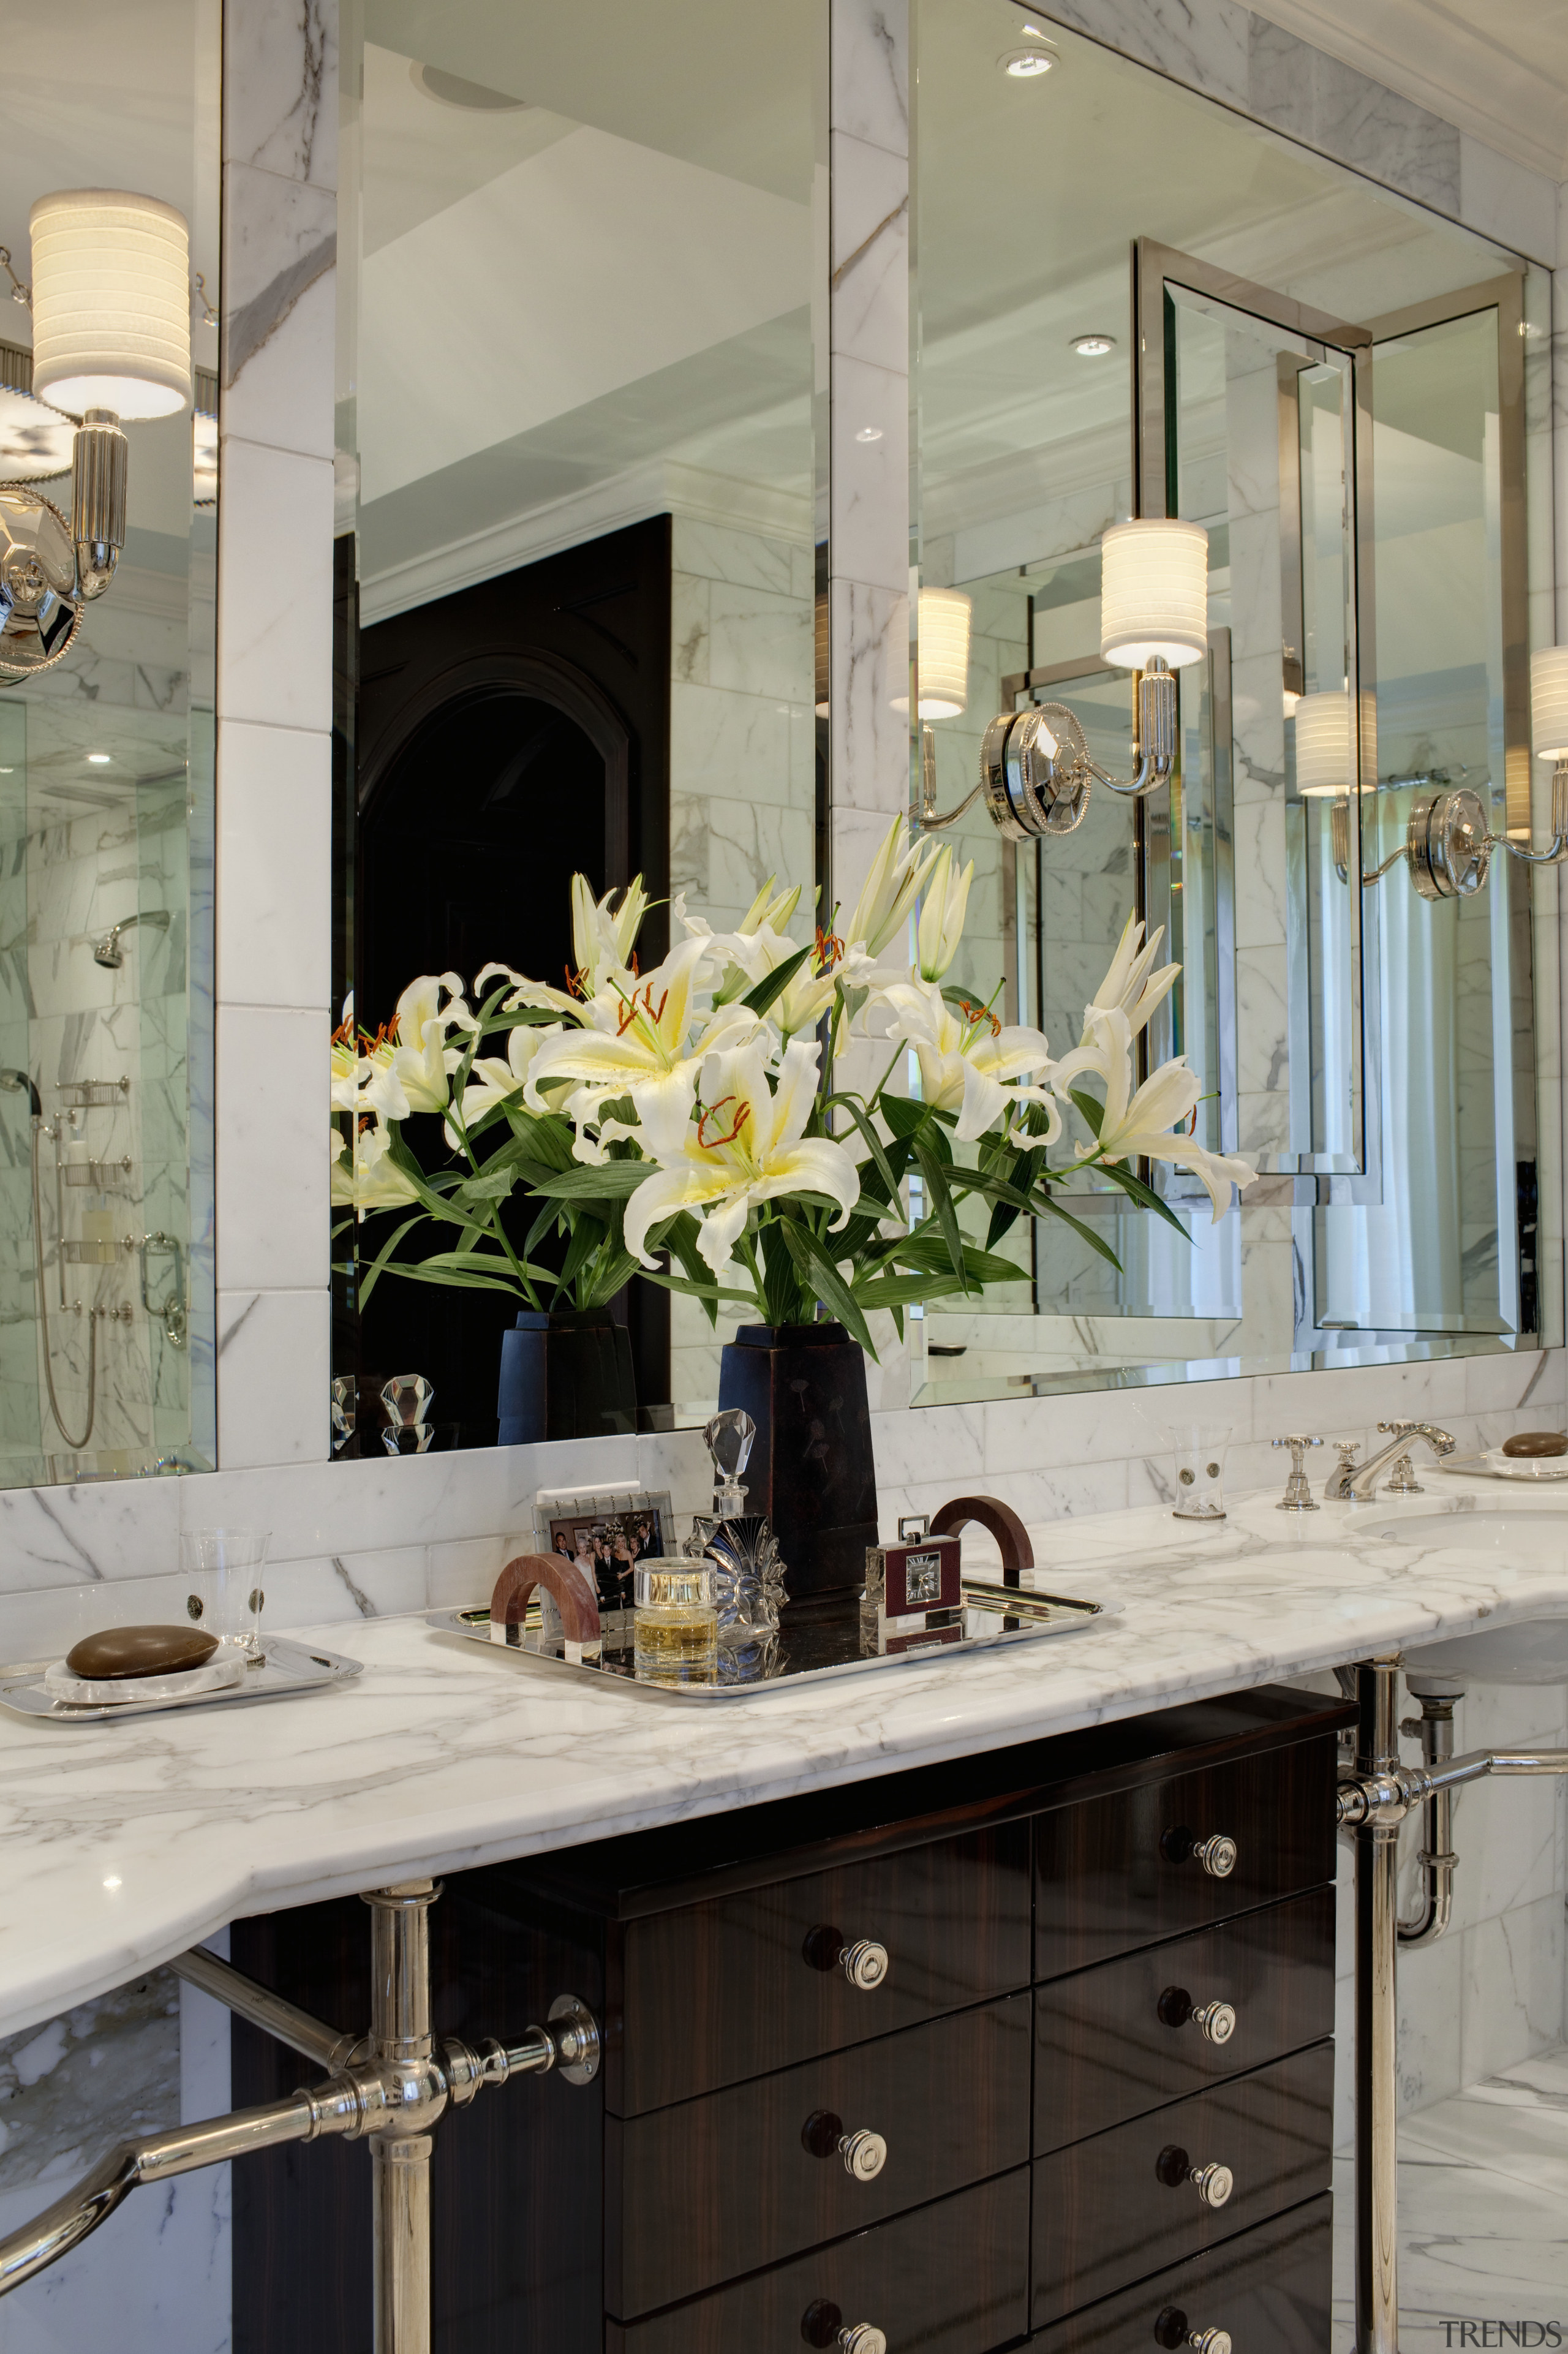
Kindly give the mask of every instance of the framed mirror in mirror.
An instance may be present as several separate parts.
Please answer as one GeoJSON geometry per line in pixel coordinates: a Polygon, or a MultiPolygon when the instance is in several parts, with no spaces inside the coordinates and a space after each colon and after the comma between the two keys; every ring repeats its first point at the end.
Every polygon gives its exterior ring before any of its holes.
{"type": "Polygon", "coordinates": [[[1040,1023],[1058,1057],[1074,1047],[1130,905],[1181,972],[1146,1028],[1142,1068],[1181,1053],[1203,1083],[1196,1119],[1212,1150],[1239,1151],[1258,1173],[1238,1218],[1217,1224],[1181,1169],[1147,1165],[1185,1237],[1091,1180],[1062,1203],[1113,1248],[1116,1266],[1057,1220],[1010,1236],[1019,1284],[916,1319],[915,1399],[933,1402],[1541,1345],[1561,1337],[1561,1246],[1538,1213],[1561,1189],[1556,1121],[1537,1115],[1538,1074],[1556,1055],[1556,889],[1518,854],[1549,837],[1550,766],[1530,757],[1529,646],[1552,639],[1547,276],[1533,266],[1044,18],[1028,21],[1053,69],[1022,79],[1001,69],[1022,24],[1012,0],[914,0],[917,91],[912,169],[918,580],[912,652],[918,683],[930,672],[937,598],[968,607],[968,673],[938,710],[918,686],[910,750],[916,809],[977,865],[962,984],[984,1003],[1001,981],[1010,1018],[1040,1023]],[[1207,550],[1203,609],[1171,677],[1113,646],[1107,532],[1136,516],[1198,525],[1207,550]],[[992,726],[1037,709],[1068,750],[1028,822],[999,828],[974,791],[992,726]]]}
{"type": "Polygon", "coordinates": [[[212,1087],[212,920],[221,13],[215,0],[164,0],[151,12],[86,0],[80,8],[8,20],[0,162],[0,1481],[7,1486],[208,1469],[215,1458],[212,1087]]]}
{"type": "MultiPolygon", "coordinates": [[[[336,935],[340,1069],[379,1057],[388,1084],[375,1104],[346,1077],[334,1100],[334,1450],[340,1458],[700,1423],[715,1409],[720,1348],[740,1313],[630,1278],[618,1196],[541,1197],[538,1181],[571,1174],[570,1133],[487,1131],[471,1155],[447,1119],[445,1059],[475,1011],[521,976],[571,1001],[591,984],[601,923],[635,963],[622,1031],[635,1043],[681,982],[663,961],[700,925],[732,931],[760,895],[798,891],[809,938],[826,805],[826,0],[783,0],[762,11],[696,0],[601,21],[556,5],[369,0],[345,25],[338,436],[336,935]],[[429,1084],[392,1087],[395,1054],[429,1044],[429,1084]]],[[[546,1000],[484,1040],[472,1087],[515,1087],[553,1012],[546,1000]]]]}

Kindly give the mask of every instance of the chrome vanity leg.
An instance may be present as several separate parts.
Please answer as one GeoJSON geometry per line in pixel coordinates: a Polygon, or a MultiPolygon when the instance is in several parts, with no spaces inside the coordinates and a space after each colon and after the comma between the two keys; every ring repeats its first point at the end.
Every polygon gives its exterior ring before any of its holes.
{"type": "Polygon", "coordinates": [[[446,2105],[444,2084],[434,2067],[429,2000],[429,1910],[440,1890],[429,1881],[416,1881],[366,1894],[373,1914],[371,2063],[403,2079],[408,2093],[391,2124],[370,2136],[373,2188],[374,2354],[430,2354],[430,2165],[434,2144],[429,2130],[446,2105]]]}
{"type": "MultiPolygon", "coordinates": [[[[1356,1985],[1355,2251],[1356,2354],[1398,2354],[1397,2212],[1397,2019],[1396,1998],[1398,1823],[1372,1819],[1355,1829],[1356,1985]]],[[[1356,1770],[1361,1776],[1397,1771],[1397,1655],[1360,1664],[1356,1670],[1359,1709],[1356,1770]]]]}

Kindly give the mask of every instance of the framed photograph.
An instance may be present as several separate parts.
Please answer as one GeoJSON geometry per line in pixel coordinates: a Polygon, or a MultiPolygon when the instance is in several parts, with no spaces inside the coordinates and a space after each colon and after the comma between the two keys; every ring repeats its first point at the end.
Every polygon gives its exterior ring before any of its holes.
{"type": "Polygon", "coordinates": [[[556,1553],[579,1563],[593,1578],[602,1612],[631,1608],[633,1596],[632,1575],[637,1561],[678,1551],[669,1492],[625,1489],[595,1492],[540,1491],[535,1500],[535,1550],[556,1553]]]}

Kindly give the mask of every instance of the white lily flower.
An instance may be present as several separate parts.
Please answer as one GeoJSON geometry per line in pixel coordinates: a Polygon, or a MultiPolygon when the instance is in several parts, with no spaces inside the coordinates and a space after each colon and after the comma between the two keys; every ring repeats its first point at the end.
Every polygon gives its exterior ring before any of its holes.
{"type": "Polygon", "coordinates": [[[666,1133],[651,1138],[662,1167],[629,1197],[625,1217],[626,1245],[647,1267],[656,1264],[647,1247],[648,1233],[662,1220],[685,1208],[702,1211],[698,1249],[715,1277],[723,1273],[753,1206],[790,1193],[810,1192],[829,1195],[840,1207],[832,1230],[843,1226],[859,1195],[859,1175],[849,1151],[830,1139],[804,1137],[817,1092],[817,1043],[796,1039],[784,1049],[776,1091],[770,1087],[763,1048],[758,1042],[709,1056],[702,1072],[707,1108],[678,1138],[666,1133]]]}
{"type": "Polygon", "coordinates": [[[662,1118],[683,1129],[694,1102],[697,1076],[705,1056],[757,1032],[758,1016],[739,1004],[704,1010],[694,1003],[695,987],[711,943],[692,938],[677,947],[645,980],[627,975],[622,985],[595,997],[582,1009],[590,1026],[553,1036],[533,1059],[524,1099],[534,1109],[548,1108],[540,1090],[546,1082],[569,1078],[578,1084],[562,1108],[576,1121],[589,1117],[604,1096],[630,1093],[645,1126],[662,1118]]]}
{"type": "Polygon", "coordinates": [[[612,909],[613,889],[596,901],[587,877],[575,873],[571,885],[572,928],[577,985],[586,997],[598,995],[608,975],[629,975],[634,944],[649,904],[641,874],[620,893],[619,907],[612,909]]]}
{"type": "Polygon", "coordinates": [[[1093,1013],[1118,1009],[1127,1016],[1132,1035],[1136,1038],[1174,984],[1181,970],[1180,963],[1169,963],[1149,980],[1149,974],[1163,938],[1164,927],[1159,927],[1142,947],[1143,922],[1129,915],[1110,966],[1086,1012],[1086,1037],[1093,1013]]]}
{"type": "Polygon", "coordinates": [[[390,1057],[389,1071],[401,1088],[407,1109],[387,1116],[401,1118],[411,1112],[446,1111],[450,1095],[449,1076],[461,1054],[447,1047],[448,1035],[454,1028],[472,1032],[478,1025],[463,996],[464,985],[461,975],[450,971],[442,976],[419,976],[400,994],[393,1030],[397,1043],[390,1057]]]}
{"type": "MultiPolygon", "coordinates": [[[[1128,1161],[1143,1156],[1190,1170],[1209,1194],[1216,1225],[1230,1206],[1230,1187],[1249,1184],[1256,1172],[1242,1157],[1213,1155],[1185,1133],[1171,1131],[1191,1118],[1201,1095],[1201,1080],[1181,1056],[1165,1062],[1135,1091],[1132,1082],[1132,1028],[1128,1015],[1118,1007],[1092,1013],[1090,1039],[1072,1060],[1101,1076],[1106,1090],[1097,1149],[1106,1161],[1128,1161]]],[[[1080,1143],[1075,1149],[1080,1161],[1092,1157],[1097,1147],[1080,1143]]]]}
{"type": "Polygon", "coordinates": [[[916,928],[916,962],[921,978],[929,983],[944,980],[956,957],[960,941],[974,867],[972,860],[959,873],[950,844],[943,844],[927,870],[922,886],[922,905],[916,928]]]}
{"type": "Polygon", "coordinates": [[[1050,1143],[1061,1133],[1061,1114],[1042,1079],[1053,1069],[1048,1042],[1037,1028],[1001,1024],[986,1008],[966,1004],[960,1013],[949,1005],[936,983],[913,980],[886,986],[880,994],[895,1013],[888,1037],[905,1041],[915,1047],[920,1068],[922,1100],[939,1109],[958,1112],[955,1138],[961,1142],[975,1141],[1014,1108],[1029,1102],[1046,1106],[1048,1127],[1035,1141],[1050,1143]]]}
{"type": "MultiPolygon", "coordinates": [[[[561,1023],[548,1025],[517,1024],[508,1033],[506,1057],[475,1056],[459,1109],[463,1129],[471,1129],[496,1106],[521,1094],[535,1055],[546,1042],[562,1034],[561,1023]]],[[[461,1149],[462,1140],[449,1113],[445,1134],[455,1150],[461,1149]]]]}
{"type": "MultiPolygon", "coordinates": [[[[732,960],[718,995],[720,1003],[741,996],[800,952],[800,945],[766,924],[758,929],[717,937],[713,944],[732,960]]],[[[768,1010],[768,1019],[777,1023],[786,1038],[812,1029],[833,1002],[838,979],[832,970],[812,972],[813,959],[809,957],[768,1010]]]]}
{"type": "Polygon", "coordinates": [[[895,817],[878,850],[842,936],[847,947],[862,946],[874,959],[895,938],[906,918],[938,852],[920,836],[910,841],[906,819],[895,817]]]}
{"type": "Polygon", "coordinates": [[[331,1105],[334,1112],[355,1112],[360,1107],[360,1095],[366,1063],[355,1034],[350,1013],[340,1029],[333,1034],[330,1048],[331,1070],[331,1105]]]}
{"type": "Polygon", "coordinates": [[[392,1139],[378,1123],[368,1121],[356,1129],[351,1160],[349,1143],[335,1129],[332,1131],[334,1149],[330,1175],[330,1199],[333,1206],[352,1208],[359,1221],[374,1212],[418,1203],[418,1196],[409,1178],[387,1157],[392,1139]]]}
{"type": "Polygon", "coordinates": [[[766,928],[779,935],[785,931],[794,914],[800,899],[801,887],[799,884],[784,893],[775,893],[776,876],[771,874],[736,928],[741,934],[750,934],[766,928]]]}

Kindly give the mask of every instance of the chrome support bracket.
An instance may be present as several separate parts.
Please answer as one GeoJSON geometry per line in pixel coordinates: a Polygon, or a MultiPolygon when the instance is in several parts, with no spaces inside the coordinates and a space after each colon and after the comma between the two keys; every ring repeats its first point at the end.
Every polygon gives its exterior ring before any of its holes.
{"type": "Polygon", "coordinates": [[[440,1883],[418,1879],[366,1893],[372,1911],[372,2022],[366,2037],[342,2034],[198,1946],[169,1966],[248,2020],[327,2071],[324,2081],[278,2102],[117,2146],[81,2182],[32,2221],[0,2240],[0,2296],[71,2251],[141,2183],[162,2180],[265,2148],[329,2136],[368,2139],[373,2160],[375,2354],[430,2354],[429,2179],[433,2128],[448,2105],[467,2106],[485,2085],[500,2087],[515,2075],[556,2073],[574,2086],[588,2084],[598,2073],[602,2049],[599,2023],[586,2004],[568,1993],[556,1998],[546,2027],[532,2027],[514,2048],[489,2038],[479,2050],[455,2038],[437,2044],[431,2033],[428,1917],[440,1883]]]}
{"type": "Polygon", "coordinates": [[[1447,1848],[1447,1808],[1437,1815],[1435,1804],[1468,1782],[1494,1775],[1568,1776],[1568,1749],[1525,1752],[1476,1751],[1453,1758],[1434,1729],[1424,1742],[1424,1763],[1404,1766],[1398,1755],[1397,1681],[1402,1659],[1395,1653],[1360,1662],[1353,1672],[1360,1716],[1353,1770],[1339,1783],[1336,1821],[1353,1834],[1355,1855],[1355,2354],[1398,2354],[1397,2216],[1397,2038],[1396,1971],[1399,1943],[1431,1943],[1446,1925],[1454,1856],[1447,1848]],[[1430,1882],[1427,1909],[1401,1933],[1396,1895],[1399,1832],[1405,1819],[1425,1808],[1429,1824],[1442,1823],[1421,1857],[1430,1882]]]}

